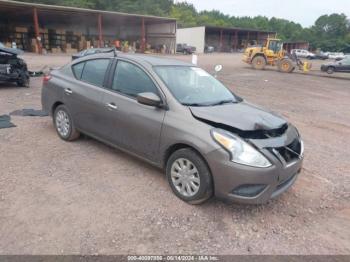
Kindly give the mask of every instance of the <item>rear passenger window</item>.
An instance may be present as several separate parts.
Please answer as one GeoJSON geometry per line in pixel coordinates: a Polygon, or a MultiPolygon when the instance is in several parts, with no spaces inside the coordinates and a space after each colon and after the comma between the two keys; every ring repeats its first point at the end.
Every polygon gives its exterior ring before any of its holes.
{"type": "Polygon", "coordinates": [[[97,59],[93,60],[90,60],[86,62],[82,73],[81,80],[97,86],[102,87],[107,69],[110,61],[109,59],[97,59]]]}
{"type": "Polygon", "coordinates": [[[83,61],[82,63],[76,64],[72,66],[72,69],[75,77],[79,80],[81,79],[81,77],[85,63],[83,61]]]}
{"type": "Polygon", "coordinates": [[[154,83],[151,79],[142,69],[135,65],[124,61],[118,61],[113,81],[112,89],[116,91],[132,97],[136,97],[140,93],[146,92],[150,92],[158,94],[158,90],[154,83]]]}

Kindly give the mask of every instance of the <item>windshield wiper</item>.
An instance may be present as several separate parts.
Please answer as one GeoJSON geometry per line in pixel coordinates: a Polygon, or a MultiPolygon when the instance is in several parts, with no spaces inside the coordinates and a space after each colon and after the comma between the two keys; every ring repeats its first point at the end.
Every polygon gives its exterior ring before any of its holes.
{"type": "Polygon", "coordinates": [[[190,106],[199,107],[208,106],[208,104],[194,103],[182,103],[182,105],[186,106],[190,106]]]}
{"type": "Polygon", "coordinates": [[[227,99],[229,100],[223,100],[210,104],[210,106],[213,106],[226,104],[231,103],[235,103],[235,101],[231,99],[227,99]]]}

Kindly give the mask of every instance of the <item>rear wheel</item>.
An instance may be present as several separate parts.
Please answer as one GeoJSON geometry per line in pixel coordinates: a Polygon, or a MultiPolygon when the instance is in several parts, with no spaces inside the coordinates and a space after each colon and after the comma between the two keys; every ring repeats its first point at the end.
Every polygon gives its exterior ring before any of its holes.
{"type": "Polygon", "coordinates": [[[189,148],[181,149],[172,154],[167,162],[166,171],[167,178],[170,186],[175,195],[184,201],[193,204],[200,204],[209,199],[212,195],[213,190],[212,187],[212,180],[210,171],[207,165],[201,156],[197,153],[189,148]]]}
{"type": "Polygon", "coordinates": [[[278,69],[280,72],[289,73],[293,72],[294,68],[292,61],[289,59],[282,59],[278,64],[278,69]]]}
{"type": "Polygon", "coordinates": [[[63,105],[59,105],[55,110],[53,118],[55,128],[60,138],[66,141],[71,141],[75,140],[79,138],[80,134],[75,128],[74,124],[70,115],[67,108],[63,105]]]}
{"type": "Polygon", "coordinates": [[[252,65],[254,69],[263,70],[265,69],[266,65],[266,61],[264,57],[260,56],[256,56],[252,61],[252,65]]]}

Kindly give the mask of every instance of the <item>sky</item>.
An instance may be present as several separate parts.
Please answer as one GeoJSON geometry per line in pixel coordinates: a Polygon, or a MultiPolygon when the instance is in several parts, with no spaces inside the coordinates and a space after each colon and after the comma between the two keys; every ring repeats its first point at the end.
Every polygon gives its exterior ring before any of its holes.
{"type": "MultiPolygon", "coordinates": [[[[324,14],[339,13],[345,13],[350,19],[350,0],[291,0],[286,1],[280,0],[201,0],[186,0],[186,2],[191,3],[195,6],[198,11],[215,9],[232,16],[255,16],[259,15],[266,16],[270,18],[274,16],[275,17],[287,19],[299,23],[304,27],[308,27],[314,24],[317,18],[324,14]]],[[[178,0],[174,2],[185,2],[182,0],[178,0]]]]}

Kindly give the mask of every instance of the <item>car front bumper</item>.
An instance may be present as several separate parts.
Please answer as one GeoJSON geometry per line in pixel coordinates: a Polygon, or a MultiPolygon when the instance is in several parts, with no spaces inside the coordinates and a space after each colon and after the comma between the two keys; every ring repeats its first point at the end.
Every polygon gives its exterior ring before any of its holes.
{"type": "Polygon", "coordinates": [[[272,166],[267,168],[257,168],[238,164],[230,161],[228,153],[223,149],[218,149],[207,155],[207,160],[212,172],[214,182],[215,194],[217,198],[230,201],[248,204],[263,204],[283,193],[294,184],[302,167],[303,157],[285,165],[278,161],[279,160],[274,161],[272,166]]]}
{"type": "Polygon", "coordinates": [[[320,69],[322,70],[320,71],[327,71],[327,66],[323,65],[322,65],[320,69]]]}

